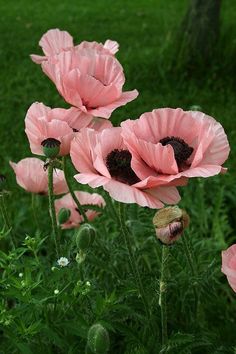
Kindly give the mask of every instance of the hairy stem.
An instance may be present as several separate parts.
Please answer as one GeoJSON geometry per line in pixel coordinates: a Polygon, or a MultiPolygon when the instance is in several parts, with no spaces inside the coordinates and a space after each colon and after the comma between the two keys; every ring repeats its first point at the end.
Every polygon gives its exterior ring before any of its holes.
{"type": "Polygon", "coordinates": [[[88,220],[86,213],[84,211],[82,206],[76,196],[74,192],[71,184],[70,181],[68,173],[67,162],[67,158],[65,155],[63,158],[63,168],[66,181],[69,191],[73,199],[76,204],[80,214],[82,215],[85,222],[86,222],[87,224],[88,220]]]}
{"type": "Polygon", "coordinates": [[[168,338],[167,329],[167,304],[166,300],[167,286],[167,278],[168,264],[169,250],[169,246],[163,245],[162,246],[162,254],[161,269],[160,286],[159,301],[159,305],[161,309],[161,320],[162,340],[162,346],[164,346],[167,342],[168,338]]]}
{"type": "Polygon", "coordinates": [[[150,325],[150,317],[151,313],[149,309],[148,303],[146,297],[138,268],[132,248],[131,242],[130,239],[130,233],[127,227],[126,228],[124,213],[124,204],[120,203],[119,204],[119,218],[121,230],[124,237],[129,256],[129,261],[131,270],[136,283],[136,285],[139,291],[140,296],[141,296],[145,311],[148,318],[150,325]]]}
{"type": "Polygon", "coordinates": [[[13,249],[15,249],[15,246],[14,237],[8,214],[5,202],[4,194],[2,192],[0,195],[0,207],[2,215],[2,216],[4,223],[8,230],[9,231],[10,239],[13,249]]]}
{"type": "Polygon", "coordinates": [[[53,187],[53,164],[51,160],[48,167],[48,187],[49,207],[49,211],[51,219],[53,234],[55,245],[57,256],[59,256],[58,241],[58,230],[56,216],[54,200],[53,187]]]}
{"type": "MultiPolygon", "coordinates": [[[[182,238],[182,242],[184,250],[185,255],[187,259],[191,273],[193,277],[196,277],[196,271],[194,262],[192,254],[189,248],[188,242],[187,241],[186,236],[185,234],[182,238]]],[[[195,316],[197,319],[198,315],[199,298],[198,294],[195,283],[193,286],[193,290],[195,305],[195,316]]]]}

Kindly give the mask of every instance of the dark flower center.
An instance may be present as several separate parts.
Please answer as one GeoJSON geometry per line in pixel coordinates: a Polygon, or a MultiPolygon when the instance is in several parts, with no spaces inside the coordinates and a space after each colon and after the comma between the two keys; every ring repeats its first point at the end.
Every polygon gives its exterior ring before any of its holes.
{"type": "Polygon", "coordinates": [[[73,132],[79,132],[79,130],[75,128],[72,128],[73,132]]]}
{"type": "Polygon", "coordinates": [[[45,147],[50,148],[59,147],[61,144],[62,143],[58,140],[54,138],[48,138],[44,140],[41,143],[42,146],[45,147]]]}
{"type": "Polygon", "coordinates": [[[187,144],[183,139],[176,137],[172,136],[170,137],[166,137],[160,140],[160,142],[163,146],[170,145],[171,145],[174,151],[175,160],[176,160],[178,167],[181,167],[191,155],[194,149],[187,144]]]}
{"type": "Polygon", "coordinates": [[[131,160],[132,156],[130,152],[127,150],[121,150],[115,149],[108,154],[106,158],[106,165],[112,177],[121,182],[130,185],[134,184],[140,181],[139,179],[131,167],[131,160]]]}

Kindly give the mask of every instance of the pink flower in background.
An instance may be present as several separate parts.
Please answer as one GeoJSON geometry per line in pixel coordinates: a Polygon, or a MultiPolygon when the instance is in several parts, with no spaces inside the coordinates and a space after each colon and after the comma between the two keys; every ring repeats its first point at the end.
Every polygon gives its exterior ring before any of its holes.
{"type": "MultiPolygon", "coordinates": [[[[162,186],[155,188],[148,188],[146,180],[140,180],[131,167],[131,155],[126,146],[121,136],[121,128],[110,128],[99,132],[89,129],[83,129],[76,136],[71,145],[71,155],[72,161],[75,167],[80,173],[75,176],[75,179],[82,184],[87,184],[94,188],[101,186],[109,193],[111,197],[118,201],[126,203],[136,203],[142,206],[147,206],[151,208],[159,208],[163,207],[163,203],[172,204],[176,203],[181,199],[177,190],[174,186],[162,186]]],[[[178,185],[179,180],[174,183],[178,185]]]]}
{"type": "MultiPolygon", "coordinates": [[[[56,213],[58,214],[60,210],[60,209],[64,208],[69,209],[71,213],[69,218],[67,222],[65,222],[62,226],[62,228],[66,229],[70,228],[79,227],[81,222],[83,221],[83,218],[79,212],[75,203],[73,199],[69,193],[67,194],[61,198],[56,200],[55,203],[56,213]]],[[[92,205],[96,205],[100,207],[105,207],[105,202],[101,195],[95,193],[91,194],[86,192],[80,191],[76,191],[75,194],[81,205],[86,205],[90,204],[92,205]]],[[[89,210],[89,208],[86,212],[89,221],[92,221],[95,217],[99,215],[99,212],[98,212],[94,210],[89,210]]]]}
{"type": "Polygon", "coordinates": [[[235,244],[231,246],[227,249],[228,250],[222,251],[222,271],[227,277],[227,279],[230,285],[235,292],[236,292],[236,244],[235,244]]]}
{"type": "Polygon", "coordinates": [[[58,29],[51,29],[44,34],[40,40],[39,44],[43,51],[45,55],[43,56],[31,54],[31,58],[35,63],[40,64],[44,61],[48,61],[48,58],[60,53],[63,51],[67,51],[73,49],[73,48],[92,49],[98,52],[109,55],[114,55],[119,49],[119,44],[115,41],[110,40],[106,40],[104,44],[95,42],[95,41],[91,42],[85,41],[82,42],[78,45],[74,46],[72,36],[66,31],[62,31],[58,29]]]}
{"type": "Polygon", "coordinates": [[[226,161],[230,150],[228,140],[223,128],[215,119],[200,112],[185,112],[181,109],[176,109],[164,108],[151,111],[153,112],[144,113],[138,120],[128,120],[121,123],[122,129],[122,134],[125,143],[132,155],[131,167],[140,180],[147,179],[148,186],[155,186],[174,181],[178,179],[193,177],[207,177],[215,175],[225,170],[220,166],[226,161]]]}
{"type": "Polygon", "coordinates": [[[33,103],[28,110],[25,120],[25,131],[29,140],[32,153],[40,155],[43,155],[42,143],[45,139],[52,138],[59,140],[61,144],[60,147],[60,155],[68,155],[70,148],[70,144],[76,132],[83,127],[92,125],[93,119],[92,115],[89,120],[85,115],[80,116],[79,111],[73,108],[67,109],[56,108],[52,109],[44,105],[43,103],[33,103]]]}
{"type": "Polygon", "coordinates": [[[108,119],[113,111],[117,108],[131,101],[136,98],[138,94],[137,90],[122,92],[122,90],[125,80],[123,69],[117,59],[111,56],[101,54],[93,50],[77,49],[70,51],[65,51],[42,63],[42,68],[45,73],[53,81],[63,98],[70,104],[76,107],[81,111],[87,114],[108,119]]]}
{"type": "MultiPolygon", "coordinates": [[[[40,194],[47,194],[48,186],[48,180],[47,171],[44,170],[44,162],[37,158],[26,158],[19,161],[18,163],[10,162],[10,164],[14,171],[16,175],[16,179],[18,184],[24,189],[29,192],[40,194]]],[[[54,194],[62,194],[68,192],[68,188],[64,176],[64,172],[58,169],[54,169],[53,174],[54,194]]]]}

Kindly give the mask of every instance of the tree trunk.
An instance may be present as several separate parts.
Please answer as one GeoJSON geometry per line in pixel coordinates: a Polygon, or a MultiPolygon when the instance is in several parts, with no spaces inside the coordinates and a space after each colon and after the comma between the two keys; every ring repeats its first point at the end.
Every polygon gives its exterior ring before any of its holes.
{"type": "Polygon", "coordinates": [[[219,22],[220,16],[221,0],[191,0],[189,8],[182,22],[178,43],[178,51],[177,55],[180,61],[183,61],[189,63],[205,63],[209,61],[219,36],[220,20],[219,22]]]}

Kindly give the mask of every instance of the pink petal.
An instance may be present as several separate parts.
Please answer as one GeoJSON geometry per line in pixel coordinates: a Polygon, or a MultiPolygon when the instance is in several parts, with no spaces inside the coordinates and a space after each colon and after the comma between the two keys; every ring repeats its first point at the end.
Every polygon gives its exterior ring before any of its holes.
{"type": "Polygon", "coordinates": [[[65,31],[62,31],[58,29],[52,29],[48,31],[42,36],[42,37],[39,42],[39,44],[42,48],[45,55],[48,56],[52,56],[52,55],[60,53],[62,51],[70,48],[73,47],[73,39],[69,33],[65,31]]]}
{"type": "Polygon", "coordinates": [[[84,184],[88,184],[90,187],[95,188],[102,186],[103,186],[111,180],[106,177],[96,174],[88,173],[81,173],[74,176],[74,177],[79,183],[84,184]]]}
{"type": "Polygon", "coordinates": [[[115,54],[118,52],[119,48],[119,43],[115,41],[111,40],[106,40],[104,44],[104,48],[108,49],[110,53],[114,55],[115,54]]]}

